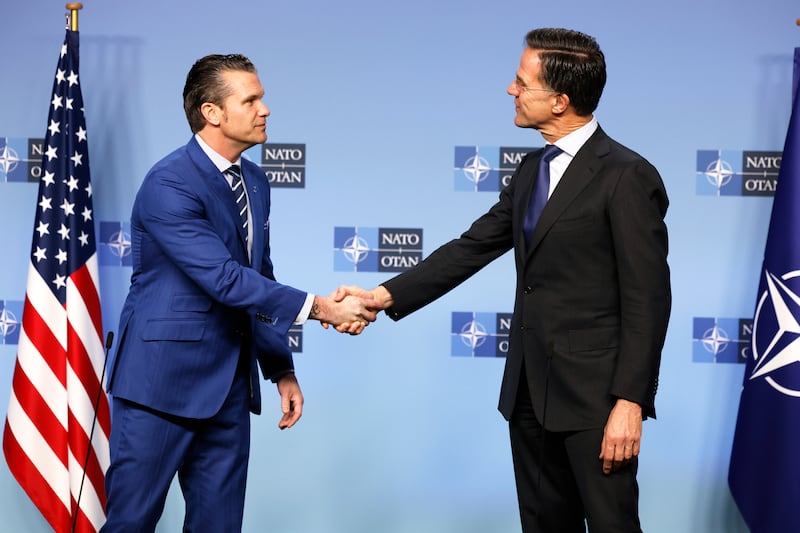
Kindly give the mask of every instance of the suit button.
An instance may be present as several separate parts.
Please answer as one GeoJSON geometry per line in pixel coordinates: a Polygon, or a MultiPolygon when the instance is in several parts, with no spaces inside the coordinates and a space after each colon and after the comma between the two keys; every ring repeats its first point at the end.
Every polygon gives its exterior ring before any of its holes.
{"type": "Polygon", "coordinates": [[[530,286],[526,286],[523,291],[526,295],[530,294],[533,292],[533,288],[530,286]]]}

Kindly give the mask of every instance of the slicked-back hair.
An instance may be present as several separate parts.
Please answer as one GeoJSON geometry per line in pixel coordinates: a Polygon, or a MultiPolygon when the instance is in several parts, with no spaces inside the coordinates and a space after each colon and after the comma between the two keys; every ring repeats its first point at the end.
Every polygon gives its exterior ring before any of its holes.
{"type": "Polygon", "coordinates": [[[584,116],[592,114],[597,107],[606,82],[606,67],[604,55],[595,39],[590,36],[577,31],[560,28],[541,28],[530,31],[526,36],[526,43],[528,47],[539,52],[541,64],[541,82],[547,87],[557,92],[567,94],[577,114],[584,116]]]}
{"type": "Polygon", "coordinates": [[[224,71],[243,71],[256,73],[256,68],[248,58],[240,54],[231,54],[223,55],[215,54],[206,56],[196,61],[187,75],[186,81],[183,92],[184,110],[192,132],[197,133],[207,124],[200,108],[205,102],[221,105],[224,100],[232,91],[220,74],[224,71]]]}

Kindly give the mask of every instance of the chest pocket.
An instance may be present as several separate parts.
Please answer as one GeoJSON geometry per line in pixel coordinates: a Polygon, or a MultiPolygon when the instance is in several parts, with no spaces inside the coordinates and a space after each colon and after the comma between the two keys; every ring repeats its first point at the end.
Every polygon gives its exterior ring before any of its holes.
{"type": "Polygon", "coordinates": [[[206,312],[210,310],[212,305],[211,299],[201,294],[178,294],[173,297],[170,309],[176,312],[206,312]]]}
{"type": "Polygon", "coordinates": [[[205,320],[165,319],[152,319],[147,321],[146,325],[142,332],[142,339],[145,341],[199,341],[203,339],[205,328],[205,320]]]}

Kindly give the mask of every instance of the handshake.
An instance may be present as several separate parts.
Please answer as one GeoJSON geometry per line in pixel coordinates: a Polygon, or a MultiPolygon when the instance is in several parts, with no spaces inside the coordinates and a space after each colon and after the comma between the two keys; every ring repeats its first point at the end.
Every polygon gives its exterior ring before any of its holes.
{"type": "Polygon", "coordinates": [[[319,320],[325,329],[332,325],[338,332],[359,335],[369,323],[376,320],[378,312],[389,307],[394,303],[390,292],[381,285],[369,291],[356,286],[348,286],[342,285],[327,297],[315,296],[309,318],[319,320]]]}

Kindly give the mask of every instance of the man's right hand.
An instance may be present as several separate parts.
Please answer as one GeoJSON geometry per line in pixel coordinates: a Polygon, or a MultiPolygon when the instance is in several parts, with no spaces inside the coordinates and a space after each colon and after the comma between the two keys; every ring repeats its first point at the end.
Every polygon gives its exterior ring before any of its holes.
{"type": "Polygon", "coordinates": [[[376,321],[377,311],[382,309],[381,305],[368,294],[350,295],[345,294],[340,296],[338,290],[326,298],[316,294],[309,318],[319,320],[324,326],[333,325],[338,332],[354,334],[360,334],[369,323],[376,321]]]}
{"type": "MultiPolygon", "coordinates": [[[[344,302],[347,298],[356,297],[371,301],[374,306],[370,308],[374,311],[379,311],[390,307],[393,303],[393,299],[390,293],[384,286],[380,285],[368,291],[358,286],[352,286],[342,285],[328,297],[336,302],[344,302]]],[[[337,331],[355,334],[360,333],[366,325],[365,323],[357,333],[353,333],[353,330],[357,328],[358,324],[350,323],[342,323],[335,326],[337,331]]],[[[328,324],[323,321],[322,325],[327,328],[328,324]]]]}
{"type": "Polygon", "coordinates": [[[330,296],[336,301],[341,301],[347,296],[356,296],[364,298],[369,298],[379,303],[378,309],[383,310],[393,305],[393,299],[391,294],[382,284],[368,291],[358,286],[352,286],[342,285],[330,296]]]}

